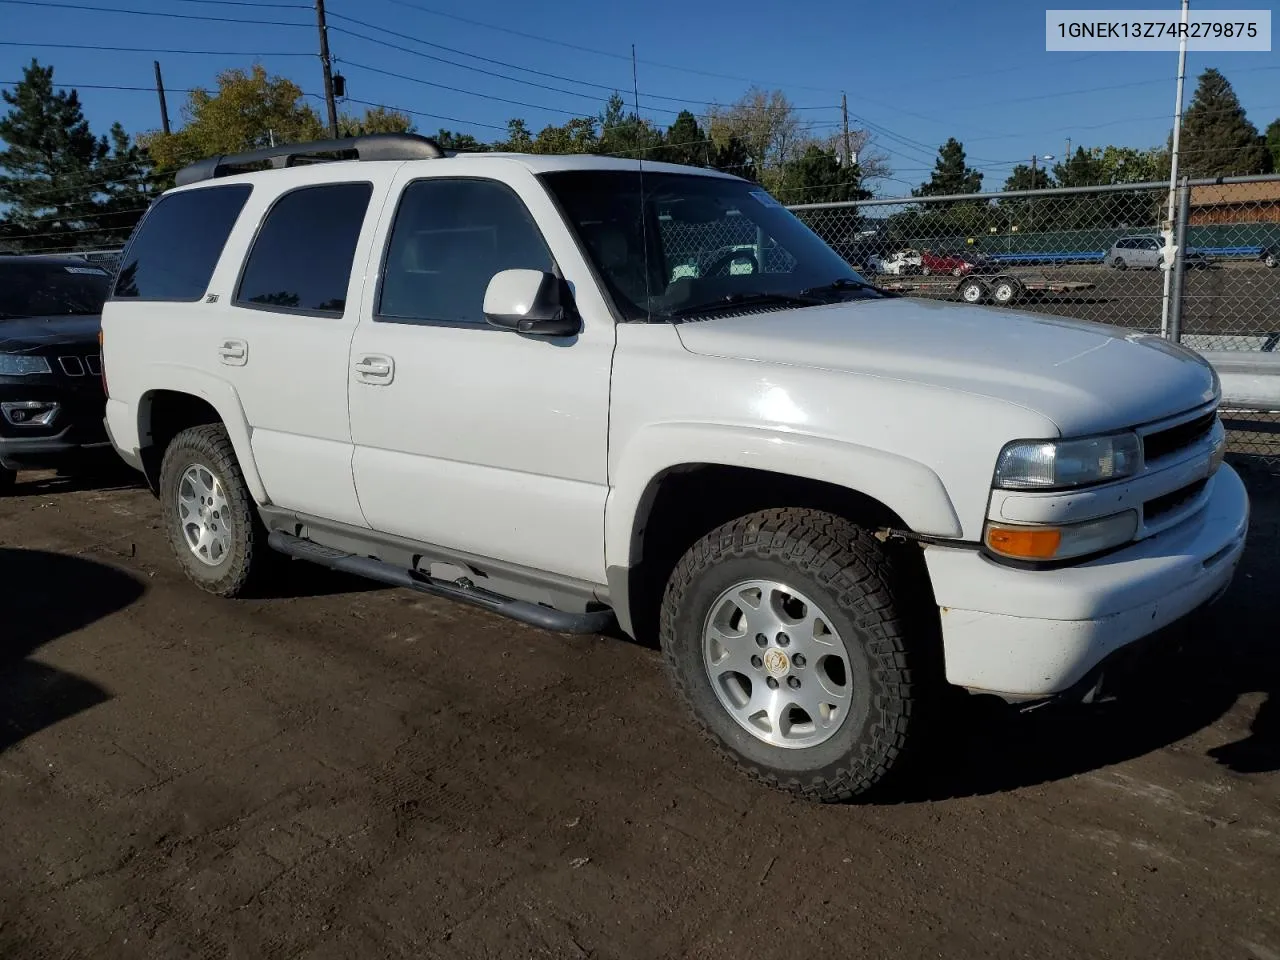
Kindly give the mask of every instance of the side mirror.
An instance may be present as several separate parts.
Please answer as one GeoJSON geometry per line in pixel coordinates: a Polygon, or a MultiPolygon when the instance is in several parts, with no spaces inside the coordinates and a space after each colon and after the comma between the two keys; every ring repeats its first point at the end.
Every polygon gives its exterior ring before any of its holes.
{"type": "Polygon", "coordinates": [[[495,274],[488,283],[483,303],[483,311],[488,322],[496,327],[529,335],[550,337],[571,336],[580,332],[580,322],[567,301],[567,290],[562,280],[551,273],[527,269],[508,269],[495,274]]]}

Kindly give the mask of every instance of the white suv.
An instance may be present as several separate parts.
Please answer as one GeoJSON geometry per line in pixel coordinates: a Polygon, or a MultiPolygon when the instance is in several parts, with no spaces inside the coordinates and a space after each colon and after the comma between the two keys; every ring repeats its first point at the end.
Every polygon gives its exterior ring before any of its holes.
{"type": "Polygon", "coordinates": [[[1230,583],[1245,541],[1249,504],[1239,477],[1224,463],[1217,376],[1196,354],[1153,337],[1049,317],[896,297],[877,291],[757,184],[706,170],[587,156],[446,155],[430,140],[405,134],[282,148],[196,164],[149,210],[129,246],[103,319],[109,431],[119,452],[151,482],[179,563],[200,588],[229,598],[250,589],[279,553],[479,605],[557,631],[601,631],[614,617],[627,634],[659,638],[672,679],[705,732],[750,775],[817,800],[850,798],[879,783],[920,735],[920,719],[951,685],[1022,700],[1090,694],[1116,653],[1218,597],[1230,583]],[[236,172],[268,159],[275,169],[236,172]]]}

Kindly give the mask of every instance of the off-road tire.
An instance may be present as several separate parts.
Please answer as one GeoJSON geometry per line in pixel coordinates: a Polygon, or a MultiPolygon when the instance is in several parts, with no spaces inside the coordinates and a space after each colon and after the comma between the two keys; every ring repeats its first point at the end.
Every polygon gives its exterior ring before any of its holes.
{"type": "Polygon", "coordinates": [[[894,552],[866,529],[831,514],[809,509],[773,509],[754,513],[722,525],[695,543],[676,564],[667,584],[660,615],[660,640],[669,676],[700,727],[715,746],[745,774],[768,785],[822,802],[849,801],[882,784],[919,738],[919,704],[932,688],[927,636],[913,636],[908,581],[894,552]],[[769,745],[743,729],[718,701],[705,666],[702,652],[704,623],[715,598],[738,581],[771,577],[806,594],[827,613],[844,644],[851,673],[852,707],[833,737],[815,746],[797,749],[769,745]]]}
{"type": "Polygon", "coordinates": [[[251,593],[263,583],[272,571],[274,557],[267,545],[267,533],[246,484],[231,442],[222,424],[211,424],[189,428],[176,435],[165,451],[161,465],[159,491],[165,531],[171,547],[186,576],[203,591],[223,598],[232,598],[251,593]],[[196,464],[202,465],[217,478],[225,492],[228,505],[226,520],[231,531],[231,548],[216,566],[207,565],[194,556],[183,535],[178,509],[177,489],[186,470],[196,464]]]}

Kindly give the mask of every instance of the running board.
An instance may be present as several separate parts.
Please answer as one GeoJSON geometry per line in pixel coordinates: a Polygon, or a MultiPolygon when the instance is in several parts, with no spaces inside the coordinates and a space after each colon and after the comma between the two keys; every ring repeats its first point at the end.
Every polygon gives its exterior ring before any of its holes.
{"type": "Polygon", "coordinates": [[[598,633],[608,628],[614,619],[612,610],[571,613],[529,602],[508,598],[472,585],[469,581],[451,582],[429,577],[416,571],[404,569],[373,558],[358,556],[280,532],[270,532],[268,543],[271,548],[286,555],[319,564],[332,569],[385,583],[471,604],[530,625],[555,632],[582,634],[598,633]]]}

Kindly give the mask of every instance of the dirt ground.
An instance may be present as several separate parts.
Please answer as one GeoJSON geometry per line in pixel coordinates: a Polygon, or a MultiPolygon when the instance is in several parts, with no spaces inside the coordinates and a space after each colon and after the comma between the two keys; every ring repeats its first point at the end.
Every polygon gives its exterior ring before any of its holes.
{"type": "Polygon", "coordinates": [[[378,588],[295,564],[275,599],[218,602],[185,584],[162,539],[150,494],[124,483],[93,485],[28,474],[0,513],[0,957],[635,958],[1145,957],[1280,960],[1280,644],[1275,608],[1280,558],[1280,480],[1255,477],[1253,538],[1238,583],[1178,654],[1160,657],[1118,701],[1016,714],[974,701],[961,709],[930,772],[894,805],[811,806],[742,781],[700,741],[668,691],[655,650],[611,637],[563,638],[415,593],[378,588]]]}

